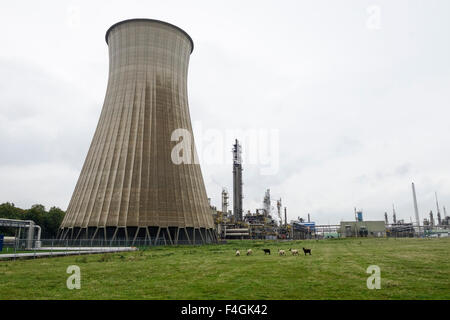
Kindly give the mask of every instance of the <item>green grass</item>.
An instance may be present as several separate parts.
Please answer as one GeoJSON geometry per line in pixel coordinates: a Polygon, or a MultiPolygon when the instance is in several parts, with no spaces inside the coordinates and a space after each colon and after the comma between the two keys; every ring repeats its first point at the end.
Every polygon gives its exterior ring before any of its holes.
{"type": "Polygon", "coordinates": [[[233,241],[223,245],[164,247],[155,247],[134,252],[0,262],[0,300],[5,299],[446,299],[450,299],[450,238],[437,239],[349,239],[287,242],[261,241],[233,241]],[[66,288],[67,275],[66,270],[69,265],[78,265],[81,269],[81,290],[70,290],[66,288]],[[366,270],[369,265],[378,265],[381,269],[381,290],[369,290],[366,286],[367,277],[366,270]],[[276,255],[277,248],[292,248],[312,247],[312,256],[292,256],[288,251],[285,257],[276,255]],[[272,255],[264,255],[261,249],[267,247],[272,250],[272,255]],[[253,247],[254,256],[245,256],[245,250],[253,247]],[[241,249],[241,257],[235,257],[235,249],[241,249]]]}

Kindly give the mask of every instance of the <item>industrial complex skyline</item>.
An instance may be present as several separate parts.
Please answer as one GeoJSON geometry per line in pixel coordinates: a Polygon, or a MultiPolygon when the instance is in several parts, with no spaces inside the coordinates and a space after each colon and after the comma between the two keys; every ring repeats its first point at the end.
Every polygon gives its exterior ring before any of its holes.
{"type": "Polygon", "coordinates": [[[3,45],[0,54],[0,146],[2,153],[0,160],[0,203],[8,201],[25,207],[39,202],[47,206],[56,205],[66,210],[91,142],[105,97],[108,70],[107,47],[104,43],[104,31],[117,21],[137,17],[153,18],[170,22],[186,30],[194,40],[195,51],[190,60],[188,88],[190,110],[196,144],[202,145],[200,159],[207,195],[214,206],[221,207],[222,187],[232,190],[233,182],[231,149],[236,138],[242,143],[243,212],[262,208],[265,190],[270,188],[273,200],[282,198],[290,220],[311,215],[311,220],[324,224],[353,219],[353,207],[362,209],[366,220],[382,220],[386,210],[392,220],[392,202],[399,219],[416,219],[411,186],[414,181],[420,219],[426,218],[430,210],[436,211],[436,191],[440,206],[450,207],[450,150],[450,116],[450,44],[442,39],[449,39],[450,23],[446,16],[450,6],[447,1],[436,1],[433,6],[425,6],[421,1],[372,1],[350,2],[345,6],[333,1],[312,2],[285,1],[282,6],[274,1],[233,1],[211,4],[207,1],[198,1],[195,6],[177,0],[160,3],[131,1],[122,6],[119,2],[43,1],[38,3],[0,5],[0,22],[3,45]],[[222,152],[217,161],[207,160],[222,152]],[[264,172],[260,169],[271,167],[275,170],[264,172]],[[241,131],[241,136],[228,133],[241,131]],[[13,27],[14,33],[5,32],[13,27]]]}

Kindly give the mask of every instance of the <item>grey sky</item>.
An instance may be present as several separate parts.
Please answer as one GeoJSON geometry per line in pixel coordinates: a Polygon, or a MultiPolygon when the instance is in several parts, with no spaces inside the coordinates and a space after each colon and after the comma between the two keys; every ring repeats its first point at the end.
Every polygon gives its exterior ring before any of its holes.
{"type": "MultiPolygon", "coordinates": [[[[336,223],[342,219],[352,219],[353,207],[363,208],[366,219],[383,219],[384,210],[390,212],[394,201],[400,220],[414,217],[410,182],[415,180],[421,218],[432,209],[435,213],[434,191],[438,192],[440,204],[450,208],[450,1],[284,1],[99,1],[16,1],[0,3],[0,151],[0,202],[11,201],[24,208],[36,203],[59,206],[66,209],[90,144],[100,113],[106,89],[108,70],[107,46],[104,40],[105,30],[120,20],[139,17],[163,20],[179,26],[192,36],[195,46],[189,68],[189,100],[192,120],[206,130],[279,129],[279,172],[275,175],[261,175],[258,165],[244,164],[244,209],[261,208],[265,189],[270,187],[274,199],[281,196],[291,219],[311,213],[313,220],[322,223],[336,223]],[[369,7],[380,8],[379,29],[368,28],[369,7]]],[[[202,164],[207,191],[214,205],[220,206],[221,187],[226,186],[231,192],[231,164],[202,164]]],[[[231,139],[224,142],[225,156],[231,157],[231,139]]]]}

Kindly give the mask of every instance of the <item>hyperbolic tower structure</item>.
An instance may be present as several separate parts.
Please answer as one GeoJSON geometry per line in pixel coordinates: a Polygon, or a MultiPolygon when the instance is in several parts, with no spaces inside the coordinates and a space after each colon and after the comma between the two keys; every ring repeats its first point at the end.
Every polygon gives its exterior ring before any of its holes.
{"type": "Polygon", "coordinates": [[[189,58],[193,48],[193,42],[189,35],[180,28],[162,21],[146,19],[131,19],[114,24],[106,33],[106,41],[109,47],[109,76],[105,100],[98,124],[77,184],[60,229],[60,239],[103,239],[107,240],[124,239],[130,240],[143,239],[176,243],[180,240],[191,242],[213,242],[217,239],[200,166],[196,160],[192,128],[188,105],[187,78],[189,58]],[[186,156],[182,162],[178,162],[179,155],[186,156]],[[173,132],[185,133],[181,137],[173,132]],[[185,147],[176,150],[180,144],[185,147]]]}

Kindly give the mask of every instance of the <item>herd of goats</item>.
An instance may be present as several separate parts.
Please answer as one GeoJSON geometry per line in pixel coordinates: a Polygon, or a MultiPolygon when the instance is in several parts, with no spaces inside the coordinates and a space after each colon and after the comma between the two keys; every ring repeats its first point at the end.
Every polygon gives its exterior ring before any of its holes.
{"type": "MultiPolygon", "coordinates": [[[[292,254],[293,255],[299,255],[299,250],[295,249],[289,249],[289,250],[292,254]]],[[[279,248],[278,253],[281,257],[282,256],[286,255],[286,251],[279,248]]],[[[305,256],[309,253],[310,256],[311,254],[311,249],[309,249],[303,248],[303,253],[304,251],[305,256]]],[[[270,249],[261,249],[263,250],[265,255],[268,254],[270,255],[271,253],[270,249]]],[[[248,249],[246,255],[248,256],[253,254],[253,250],[252,249],[248,249]]],[[[240,250],[236,250],[236,256],[240,256],[241,255],[240,250]]]]}

